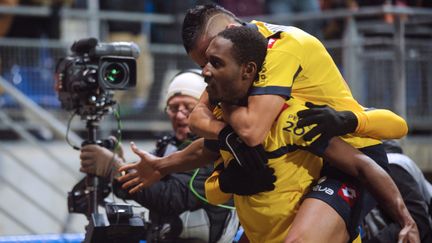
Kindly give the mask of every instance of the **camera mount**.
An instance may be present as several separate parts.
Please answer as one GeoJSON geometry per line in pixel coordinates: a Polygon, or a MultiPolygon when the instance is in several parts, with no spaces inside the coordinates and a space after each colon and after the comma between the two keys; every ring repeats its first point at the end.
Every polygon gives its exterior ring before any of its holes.
{"type": "MultiPolygon", "coordinates": [[[[113,90],[124,90],[136,86],[136,59],[139,55],[139,49],[136,44],[123,42],[105,43],[100,43],[94,38],[80,40],[74,43],[71,48],[73,54],[62,59],[56,65],[56,89],[62,108],[80,115],[82,120],[86,120],[87,138],[81,145],[96,144],[113,150],[115,143],[111,140],[98,140],[97,135],[99,123],[107,113],[112,112],[112,107],[116,102],[113,98],[113,90]]],[[[68,207],[70,213],[80,213],[85,214],[90,223],[86,226],[85,243],[115,242],[137,242],[144,237],[146,231],[143,218],[133,216],[132,205],[124,204],[105,204],[106,213],[99,213],[98,206],[104,204],[103,200],[111,191],[111,182],[105,178],[87,174],[85,178],[76,184],[68,196],[68,207]]]]}

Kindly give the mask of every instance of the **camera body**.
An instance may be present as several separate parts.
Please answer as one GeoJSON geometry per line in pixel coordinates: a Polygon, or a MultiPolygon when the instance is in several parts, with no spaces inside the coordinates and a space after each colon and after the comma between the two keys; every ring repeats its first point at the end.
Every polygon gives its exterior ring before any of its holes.
{"type": "Polygon", "coordinates": [[[133,205],[116,203],[107,203],[105,206],[106,214],[92,214],[89,220],[89,224],[86,228],[87,232],[83,243],[137,243],[147,238],[146,237],[148,225],[140,216],[133,213],[132,206],[133,205]]]}
{"type": "Polygon", "coordinates": [[[80,40],[74,43],[71,48],[72,54],[59,60],[56,67],[56,90],[63,109],[70,111],[75,111],[82,116],[97,115],[101,116],[114,104],[113,95],[113,90],[125,90],[136,86],[137,79],[136,74],[136,60],[141,52],[135,43],[124,42],[98,43],[97,39],[93,38],[89,38],[80,40]]]}

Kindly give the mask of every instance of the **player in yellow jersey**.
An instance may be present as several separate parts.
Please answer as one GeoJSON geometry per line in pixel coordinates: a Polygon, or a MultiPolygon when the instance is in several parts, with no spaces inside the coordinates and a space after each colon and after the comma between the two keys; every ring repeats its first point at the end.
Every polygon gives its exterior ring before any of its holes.
{"type": "MultiPolygon", "coordinates": [[[[235,203],[240,218],[249,238],[253,242],[282,242],[287,235],[296,213],[304,216],[303,211],[298,211],[301,198],[308,190],[313,180],[318,178],[322,163],[321,159],[305,150],[311,151],[326,158],[328,162],[361,180],[387,208],[402,226],[406,234],[401,239],[417,243],[418,238],[415,223],[407,212],[400,195],[390,177],[378,166],[372,160],[338,138],[333,138],[329,143],[325,137],[315,137],[310,141],[304,141],[301,136],[312,127],[297,128],[297,111],[304,109],[304,102],[290,98],[263,143],[268,159],[268,165],[256,163],[239,159],[234,159],[237,155],[221,144],[222,154],[227,168],[236,166],[247,172],[237,176],[242,176],[269,168],[273,169],[276,179],[273,190],[268,191],[249,196],[235,195],[235,203]],[[251,163],[239,163],[239,161],[251,163]]],[[[228,104],[238,100],[246,96],[250,86],[260,68],[256,63],[261,63],[265,55],[267,41],[256,32],[244,27],[237,29],[227,29],[211,42],[206,54],[209,60],[203,71],[208,83],[208,89],[211,99],[223,100],[222,110],[228,104]],[[257,44],[261,44],[261,55],[250,54],[257,44]]],[[[135,148],[133,149],[142,159],[140,163],[124,167],[123,170],[133,169],[137,171],[124,176],[121,180],[131,180],[123,185],[127,187],[141,183],[140,179],[153,179],[159,173],[163,173],[160,167],[155,169],[154,164],[171,164],[180,158],[189,160],[195,155],[186,152],[160,159],[152,158],[135,148]]],[[[337,191],[333,191],[329,188],[325,189],[330,194],[340,193],[348,195],[344,197],[355,204],[354,187],[346,186],[337,191]]],[[[347,236],[340,232],[335,231],[331,238],[316,238],[322,241],[342,242],[347,240],[347,236]]],[[[222,133],[228,132],[224,137],[229,141],[233,133],[224,128],[222,133]]],[[[328,221],[327,215],[320,214],[317,221],[328,221]]],[[[205,155],[194,159],[204,161],[209,157],[205,155]]],[[[303,241],[312,242],[311,238],[307,238],[303,241]]],[[[319,234],[320,230],[311,230],[319,234]]],[[[227,146],[233,145],[228,141],[227,146]]]]}
{"type": "MultiPolygon", "coordinates": [[[[381,139],[389,137],[400,137],[405,135],[407,131],[407,126],[404,120],[388,110],[366,110],[355,101],[348,87],[332,59],[322,44],[317,39],[301,30],[294,27],[281,26],[255,21],[251,23],[245,23],[238,19],[230,12],[216,5],[205,5],[196,7],[187,12],[183,26],[183,41],[185,48],[189,55],[198,65],[203,66],[208,61],[204,54],[212,38],[223,29],[235,26],[244,25],[258,31],[269,40],[269,50],[258,80],[254,82],[246,102],[248,106],[241,106],[225,109],[224,121],[231,125],[242,141],[252,147],[261,143],[265,137],[285,101],[291,96],[304,101],[311,101],[317,104],[326,104],[331,106],[323,108],[312,104],[307,105],[314,108],[300,112],[299,116],[303,118],[298,122],[300,127],[318,122],[318,125],[304,136],[304,140],[309,140],[319,134],[325,137],[330,137],[355,132],[355,135],[381,139]]],[[[211,101],[205,93],[200,102],[191,115],[191,128],[197,133],[206,138],[217,138],[226,123],[216,120],[211,112],[211,101]]],[[[366,147],[365,152],[382,166],[386,167],[387,161],[384,151],[380,145],[380,141],[372,139],[364,139],[350,135],[344,137],[354,146],[360,148],[366,147]]],[[[323,170],[325,176],[340,177],[342,173],[328,166],[323,170]]],[[[319,198],[323,192],[318,190],[309,196],[319,198]]],[[[366,211],[374,204],[368,204],[366,211]]],[[[356,216],[361,218],[364,212],[356,216]]]]}
{"type": "MultiPolygon", "coordinates": [[[[245,25],[258,31],[265,37],[269,39],[269,51],[265,60],[264,66],[258,80],[254,84],[247,102],[248,106],[235,110],[230,114],[228,122],[244,142],[250,146],[254,146],[261,143],[283,104],[290,96],[318,104],[325,104],[339,111],[332,113],[321,113],[319,117],[302,121],[303,125],[310,125],[312,121],[320,120],[316,129],[307,138],[311,138],[314,133],[320,132],[329,137],[354,132],[360,136],[380,139],[399,138],[407,134],[407,124],[402,118],[387,110],[371,110],[365,111],[354,99],[347,85],[326,49],[318,39],[297,28],[270,24],[257,21],[245,23],[238,19],[230,12],[219,6],[210,4],[195,7],[187,12],[184,20],[182,33],[184,46],[188,54],[201,68],[207,61],[204,54],[209,43],[215,35],[224,29],[231,26],[245,25]]],[[[225,124],[212,120],[213,116],[208,108],[208,97],[203,95],[201,102],[191,115],[191,127],[203,137],[216,139],[218,134],[225,124]]],[[[314,111],[321,111],[318,107],[314,111]]]]}

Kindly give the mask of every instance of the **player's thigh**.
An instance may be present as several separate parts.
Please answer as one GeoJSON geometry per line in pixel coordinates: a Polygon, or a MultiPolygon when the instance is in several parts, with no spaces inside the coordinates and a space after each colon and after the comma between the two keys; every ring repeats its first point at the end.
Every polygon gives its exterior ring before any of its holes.
{"type": "Polygon", "coordinates": [[[289,231],[285,242],[330,242],[334,243],[341,242],[345,243],[350,239],[347,231],[345,222],[339,214],[330,206],[324,201],[314,198],[306,198],[302,203],[289,231]]]}

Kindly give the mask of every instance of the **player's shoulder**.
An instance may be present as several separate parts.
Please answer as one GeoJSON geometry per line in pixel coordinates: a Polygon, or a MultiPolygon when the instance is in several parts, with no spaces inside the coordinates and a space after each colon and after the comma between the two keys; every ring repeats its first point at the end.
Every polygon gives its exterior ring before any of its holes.
{"type": "Polygon", "coordinates": [[[252,21],[251,23],[256,25],[258,29],[259,32],[267,38],[268,38],[279,33],[285,33],[286,36],[299,37],[305,35],[305,36],[309,35],[309,34],[302,30],[294,26],[290,26],[274,24],[260,21],[252,21]]]}

